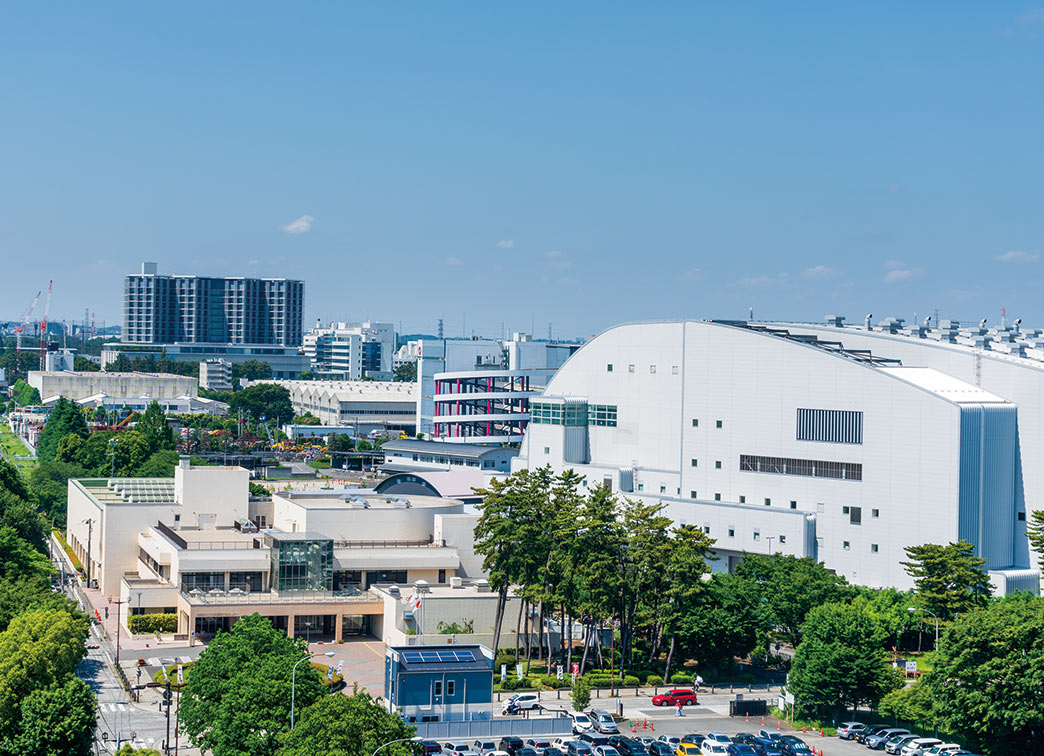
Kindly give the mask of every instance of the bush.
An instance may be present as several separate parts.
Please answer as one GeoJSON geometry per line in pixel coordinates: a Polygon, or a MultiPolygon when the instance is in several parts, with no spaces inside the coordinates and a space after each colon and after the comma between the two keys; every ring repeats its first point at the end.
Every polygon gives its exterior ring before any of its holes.
{"type": "Polygon", "coordinates": [[[657,675],[652,674],[648,676],[646,680],[646,684],[650,686],[659,686],[663,684],[663,678],[657,675]]]}
{"type": "Polygon", "coordinates": [[[509,670],[513,670],[515,665],[517,662],[517,658],[513,652],[506,652],[502,651],[496,656],[494,665],[497,672],[499,672],[500,667],[506,664],[509,670]]]}
{"type": "Polygon", "coordinates": [[[671,676],[670,681],[673,684],[678,684],[691,685],[694,679],[692,674],[681,672],[677,672],[671,676]]]}
{"type": "Polygon", "coordinates": [[[571,698],[571,702],[574,710],[580,712],[585,710],[590,703],[590,689],[586,681],[582,678],[578,678],[572,687],[571,698]]]}
{"type": "Polygon", "coordinates": [[[132,634],[172,633],[177,631],[177,614],[165,613],[167,614],[154,614],[132,615],[129,620],[128,626],[132,634]]]}
{"type": "Polygon", "coordinates": [[[563,689],[571,687],[571,682],[567,679],[559,680],[555,675],[544,675],[539,678],[540,683],[545,687],[552,689],[563,689]]]}
{"type": "Polygon", "coordinates": [[[622,683],[623,687],[638,687],[641,683],[640,679],[636,676],[631,675],[623,676],[622,683]]]}
{"type": "Polygon", "coordinates": [[[331,457],[320,457],[308,462],[308,465],[314,469],[318,470],[320,469],[329,468],[331,464],[331,457]]]}
{"type": "Polygon", "coordinates": [[[509,675],[503,683],[501,683],[501,689],[506,690],[515,690],[535,687],[533,680],[524,677],[520,680],[514,675],[509,675]]]}

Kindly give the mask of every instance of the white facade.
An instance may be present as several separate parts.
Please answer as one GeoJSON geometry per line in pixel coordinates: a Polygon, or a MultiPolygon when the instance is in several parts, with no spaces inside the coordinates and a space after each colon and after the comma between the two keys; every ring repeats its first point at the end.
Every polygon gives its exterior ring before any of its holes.
{"type": "Polygon", "coordinates": [[[357,381],[369,376],[378,380],[391,380],[396,339],[393,324],[377,322],[350,323],[340,322],[323,325],[318,323],[304,335],[303,351],[310,358],[313,371],[340,373],[345,380],[357,381]]]}
{"type": "Polygon", "coordinates": [[[233,385],[232,363],[223,359],[207,359],[199,362],[199,386],[210,391],[232,391],[233,385]]]}
{"type": "Polygon", "coordinates": [[[172,397],[185,395],[197,396],[197,379],[189,376],[135,372],[66,372],[29,371],[28,383],[39,391],[42,400],[60,395],[70,400],[76,401],[101,393],[114,398],[132,398],[146,395],[172,397]]]}
{"type": "Polygon", "coordinates": [[[366,381],[252,381],[251,385],[262,383],[271,383],[284,386],[289,390],[294,410],[297,414],[312,413],[323,425],[332,426],[352,425],[360,433],[367,433],[373,429],[392,429],[412,432],[417,392],[415,383],[366,381]]]}
{"type": "Polygon", "coordinates": [[[988,561],[988,569],[1018,582],[1029,568],[1017,500],[1015,467],[1016,405],[1002,397],[917,363],[878,362],[736,324],[690,321],[625,325],[609,329],[583,347],[552,379],[540,400],[532,400],[530,425],[516,466],[574,468],[587,476],[587,486],[605,482],[629,496],[663,501],[674,521],[702,526],[716,541],[721,558],[714,569],[728,569],[746,551],[781,552],[814,557],[857,584],[908,587],[912,584],[901,565],[905,546],[967,538],[988,561]]]}

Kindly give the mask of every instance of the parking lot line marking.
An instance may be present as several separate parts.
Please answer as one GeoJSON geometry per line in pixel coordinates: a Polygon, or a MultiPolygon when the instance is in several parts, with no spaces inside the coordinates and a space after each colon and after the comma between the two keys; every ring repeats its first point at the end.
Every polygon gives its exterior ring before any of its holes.
{"type": "Polygon", "coordinates": [[[370,643],[363,641],[363,644],[379,657],[384,659],[384,655],[375,649],[370,643]]]}

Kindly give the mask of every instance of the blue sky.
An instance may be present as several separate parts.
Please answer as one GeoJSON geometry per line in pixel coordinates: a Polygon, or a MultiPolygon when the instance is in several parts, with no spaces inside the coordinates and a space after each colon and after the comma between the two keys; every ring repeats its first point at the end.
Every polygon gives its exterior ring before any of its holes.
{"type": "Polygon", "coordinates": [[[384,319],[430,333],[443,315],[450,335],[553,328],[556,336],[589,335],[620,321],[683,317],[742,317],[818,319],[827,314],[921,317],[937,308],[945,318],[998,321],[1001,309],[1044,326],[1044,6],[1002,2],[604,2],[246,3],[7,3],[0,12],[0,317],[15,319],[50,277],[56,282],[52,318],[80,318],[86,306],[111,323],[119,319],[122,276],[155,259],[163,272],[300,277],[306,281],[306,319],[384,319]]]}

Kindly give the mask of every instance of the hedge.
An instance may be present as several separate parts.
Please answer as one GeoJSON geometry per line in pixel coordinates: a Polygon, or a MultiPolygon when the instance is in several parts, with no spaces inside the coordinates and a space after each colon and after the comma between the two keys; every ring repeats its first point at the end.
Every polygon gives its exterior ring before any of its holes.
{"type": "Polygon", "coordinates": [[[646,684],[650,686],[659,686],[663,684],[663,678],[657,675],[649,675],[646,680],[646,684]]]}
{"type": "Polygon", "coordinates": [[[636,687],[641,684],[640,679],[636,676],[631,675],[623,676],[622,684],[626,687],[636,687]]]}
{"type": "Polygon", "coordinates": [[[571,680],[567,676],[560,680],[556,676],[550,675],[544,675],[539,678],[541,684],[545,687],[553,689],[564,689],[571,688],[571,680]]]}
{"type": "Polygon", "coordinates": [[[673,684],[692,684],[694,679],[692,674],[681,672],[677,672],[671,676],[670,681],[673,684]]]}
{"type": "Polygon", "coordinates": [[[152,614],[132,615],[129,620],[128,627],[133,634],[170,633],[177,631],[177,615],[169,613],[162,614],[152,614]]]}

